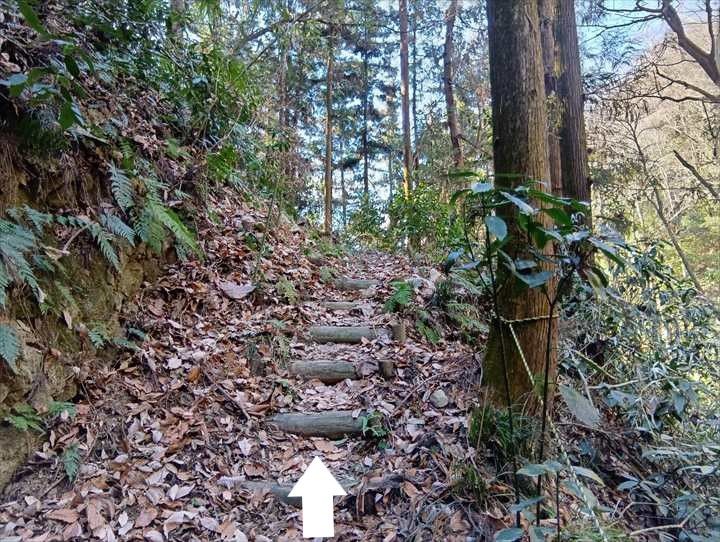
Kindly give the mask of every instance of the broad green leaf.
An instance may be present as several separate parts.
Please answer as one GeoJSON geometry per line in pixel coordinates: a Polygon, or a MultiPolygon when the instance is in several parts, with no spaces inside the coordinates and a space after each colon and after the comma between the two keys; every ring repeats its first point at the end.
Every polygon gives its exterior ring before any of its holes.
{"type": "Polygon", "coordinates": [[[552,218],[556,224],[564,226],[572,226],[572,220],[569,214],[560,208],[544,208],[540,210],[552,218]]]}
{"type": "Polygon", "coordinates": [[[573,466],[572,468],[574,472],[578,475],[592,480],[599,484],[599,485],[603,486],[605,485],[603,481],[595,472],[590,469],[584,467],[578,466],[573,466]]]}
{"type": "Polygon", "coordinates": [[[501,191],[501,194],[509,201],[515,205],[519,209],[521,213],[528,214],[533,214],[535,211],[535,209],[527,203],[521,199],[507,192],[501,191]]]}
{"type": "Polygon", "coordinates": [[[511,513],[515,513],[520,512],[545,500],[545,496],[538,496],[523,500],[516,504],[512,505],[510,509],[511,513]]]}
{"type": "Polygon", "coordinates": [[[507,235],[507,226],[504,220],[497,216],[486,216],[485,219],[485,223],[490,233],[500,240],[504,239],[507,235]]]}
{"type": "Polygon", "coordinates": [[[529,288],[535,288],[546,284],[553,275],[553,273],[549,271],[542,271],[537,273],[531,274],[516,274],[529,288]]]}
{"type": "Polygon", "coordinates": [[[565,385],[559,385],[560,392],[572,415],[584,424],[593,428],[597,428],[600,423],[601,417],[599,412],[589,399],[573,388],[565,385]]]}
{"type": "Polygon", "coordinates": [[[482,193],[490,191],[493,189],[493,185],[490,183],[484,183],[480,182],[478,183],[474,183],[472,186],[472,191],[475,193],[482,193]]]}
{"type": "Polygon", "coordinates": [[[497,532],[494,536],[494,542],[513,542],[519,540],[523,537],[524,533],[523,529],[519,528],[507,528],[497,532]]]}
{"type": "Polygon", "coordinates": [[[17,0],[18,7],[25,20],[30,27],[43,36],[47,36],[48,32],[40,20],[38,16],[26,0],[17,0]]]}
{"type": "Polygon", "coordinates": [[[545,465],[541,464],[528,464],[518,470],[516,474],[521,474],[526,476],[535,477],[543,475],[549,473],[548,469],[545,465]]]}

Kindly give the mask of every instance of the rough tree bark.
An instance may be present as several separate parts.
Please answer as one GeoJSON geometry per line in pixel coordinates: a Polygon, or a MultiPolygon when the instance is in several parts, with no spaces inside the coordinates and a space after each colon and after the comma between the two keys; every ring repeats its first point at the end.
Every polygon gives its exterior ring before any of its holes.
{"type": "MultiPolygon", "coordinates": [[[[575,12],[574,0],[558,0],[557,41],[559,65],[558,95],[561,109],[560,132],[560,157],[563,195],[578,200],[591,203],[591,191],[588,173],[586,135],[584,115],[582,80],[575,12]]],[[[587,224],[591,224],[591,215],[585,218],[587,224]]]]}
{"type": "Polygon", "coordinates": [[[410,195],[412,167],[411,130],[410,121],[409,78],[408,37],[408,13],[407,0],[399,0],[400,32],[400,60],[401,82],[401,110],[403,137],[403,192],[406,198],[410,195]]]}
{"type": "MultiPolygon", "coordinates": [[[[549,171],[546,122],[547,118],[543,77],[543,68],[537,0],[487,0],[489,39],[495,181],[496,187],[511,188],[529,179],[549,179],[549,171]]],[[[550,382],[554,382],[557,363],[557,318],[550,318],[547,298],[539,288],[525,289],[504,266],[498,266],[497,283],[500,288],[497,300],[499,315],[506,320],[517,321],[514,325],[520,347],[533,375],[543,375],[545,366],[546,342],[550,337],[550,382]]],[[[490,331],[484,364],[486,380],[496,401],[509,400],[513,405],[525,406],[531,412],[536,412],[540,405],[508,326],[494,321],[490,331]]],[[[497,212],[506,221],[511,239],[505,250],[515,259],[526,257],[527,249],[517,226],[517,212],[514,206],[505,206],[497,212]]],[[[546,286],[551,300],[554,295],[555,283],[551,281],[546,286]]]]}
{"type": "Polygon", "coordinates": [[[455,21],[460,8],[460,4],[459,0],[451,0],[445,14],[445,41],[443,55],[443,82],[447,113],[449,133],[453,152],[453,163],[455,168],[462,168],[464,160],[461,143],[461,133],[458,121],[454,93],[454,69],[453,65],[454,45],[454,37],[453,37],[455,21]]]}
{"type": "Polygon", "coordinates": [[[325,149],[324,190],[324,234],[330,236],[332,232],[332,190],[333,186],[332,177],[332,164],[333,152],[332,129],[332,94],[334,63],[334,46],[332,32],[331,30],[327,63],[326,86],[326,98],[325,102],[326,108],[325,149]]]}
{"type": "Polygon", "coordinates": [[[547,111],[547,127],[548,153],[550,173],[550,184],[552,193],[562,196],[561,162],[559,132],[560,114],[558,106],[557,85],[558,80],[557,51],[555,35],[555,29],[557,21],[557,8],[558,0],[538,0],[538,7],[540,27],[540,32],[544,74],[544,82],[547,111]]]}

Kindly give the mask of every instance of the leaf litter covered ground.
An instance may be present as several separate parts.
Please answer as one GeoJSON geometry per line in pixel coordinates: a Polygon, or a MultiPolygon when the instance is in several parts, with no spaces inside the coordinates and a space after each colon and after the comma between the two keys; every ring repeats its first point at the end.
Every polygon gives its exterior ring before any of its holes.
{"type": "MultiPolygon", "coordinates": [[[[302,228],[283,219],[269,227],[264,213],[230,198],[214,202],[218,225],[209,223],[199,231],[207,255],[204,259],[170,266],[162,278],[139,295],[130,324],[148,334],[140,352],[119,354],[114,363],[93,363],[78,369],[81,381],[76,417],[58,422],[48,433],[46,443],[5,492],[0,509],[0,537],[4,540],[259,540],[301,540],[301,511],[264,489],[273,483],[291,487],[315,455],[320,456],[335,476],[349,488],[348,496],[336,500],[335,519],[337,540],[466,540],[501,527],[501,508],[479,511],[455,491],[460,466],[473,463],[466,436],[467,412],[477,394],[480,364],[469,348],[456,341],[433,346],[411,330],[404,345],[382,338],[357,345],[314,344],[305,337],[310,324],[386,326],[393,317],[381,311],[392,281],[419,275],[406,259],[377,253],[364,253],[312,262],[304,255],[314,247],[302,228]],[[389,431],[378,438],[308,438],[282,433],[266,422],[273,414],[287,412],[320,412],[345,409],[360,415],[372,411],[389,431]],[[347,360],[355,363],[363,378],[329,385],[288,376],[287,361],[299,359],[347,360]],[[341,292],[331,283],[331,274],[379,280],[380,286],[361,293],[341,292]],[[76,482],[68,483],[61,458],[76,447],[82,460],[76,482]],[[327,312],[318,301],[360,300],[359,310],[327,312]],[[386,381],[376,372],[380,359],[395,362],[396,378],[386,381]],[[428,399],[442,389],[450,402],[439,408],[428,399]]],[[[432,281],[424,280],[416,299],[422,304],[433,289],[432,281]]],[[[507,492],[499,483],[490,492],[507,492]]]]}

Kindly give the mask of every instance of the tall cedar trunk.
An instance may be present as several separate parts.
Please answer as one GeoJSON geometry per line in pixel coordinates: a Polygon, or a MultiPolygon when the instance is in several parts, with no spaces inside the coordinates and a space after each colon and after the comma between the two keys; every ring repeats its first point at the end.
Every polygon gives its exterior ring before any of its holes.
{"type": "MultiPolygon", "coordinates": [[[[545,98],[537,0],[487,0],[488,17],[495,181],[497,188],[511,188],[529,179],[547,180],[549,176],[545,98]]],[[[498,296],[498,311],[505,320],[524,320],[513,324],[522,351],[533,375],[543,375],[545,366],[546,342],[550,338],[550,382],[554,382],[557,365],[557,320],[549,316],[550,306],[542,290],[524,288],[504,266],[499,265],[497,270],[498,296]]],[[[540,406],[508,325],[494,322],[489,335],[484,365],[486,380],[498,401],[508,397],[517,406],[525,406],[533,413],[540,406]]],[[[514,259],[527,257],[527,247],[517,226],[517,209],[509,204],[497,212],[507,222],[510,240],[505,249],[514,259]]],[[[554,298],[555,282],[546,284],[550,298],[554,298]]]]}
{"type": "Polygon", "coordinates": [[[412,135],[413,133],[412,143],[414,151],[413,154],[413,169],[417,169],[419,157],[418,152],[417,101],[417,12],[418,0],[412,0],[412,12],[411,21],[412,41],[411,39],[412,47],[411,51],[412,59],[412,75],[411,79],[412,91],[412,135]]]}
{"type": "Polygon", "coordinates": [[[327,64],[326,85],[326,102],[325,159],[324,184],[324,233],[329,236],[332,232],[332,161],[333,153],[332,130],[332,95],[334,60],[334,47],[332,34],[329,41],[329,47],[327,64]]]}
{"type": "Polygon", "coordinates": [[[363,191],[366,196],[369,194],[369,160],[368,137],[368,125],[369,81],[369,67],[368,52],[369,46],[366,27],[365,32],[365,39],[363,44],[362,59],[363,92],[362,99],[363,116],[362,119],[363,124],[362,129],[362,140],[363,166],[363,191]]]}
{"type": "Polygon", "coordinates": [[[544,70],[544,81],[546,101],[548,115],[547,122],[548,153],[550,173],[550,184],[552,192],[557,195],[561,196],[563,192],[562,187],[560,146],[559,135],[559,118],[557,94],[557,52],[555,36],[555,30],[557,14],[557,0],[538,0],[541,44],[544,70]]]}
{"type": "MultiPolygon", "coordinates": [[[[576,22],[574,0],[557,0],[559,5],[556,31],[559,63],[558,95],[561,110],[560,139],[561,172],[563,195],[580,201],[591,202],[591,193],[588,172],[586,139],[580,58],[576,22]]],[[[586,218],[589,225],[591,216],[586,218]]]]}
{"type": "Polygon", "coordinates": [[[406,198],[410,195],[412,168],[412,153],[411,144],[410,121],[409,82],[408,35],[408,17],[407,0],[399,0],[400,32],[400,60],[401,82],[401,110],[403,137],[403,192],[406,198]]]}
{"type": "Polygon", "coordinates": [[[454,95],[454,73],[453,66],[454,44],[453,35],[455,22],[459,9],[459,0],[451,0],[445,15],[446,28],[445,31],[445,42],[443,56],[443,82],[447,113],[449,133],[453,152],[453,163],[455,168],[462,168],[464,160],[461,142],[461,134],[458,121],[454,95]]]}

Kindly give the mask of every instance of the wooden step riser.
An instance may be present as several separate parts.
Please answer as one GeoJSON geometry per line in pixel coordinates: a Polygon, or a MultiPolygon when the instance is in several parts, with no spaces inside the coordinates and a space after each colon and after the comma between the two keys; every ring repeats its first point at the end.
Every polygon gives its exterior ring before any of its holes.
{"type": "Polygon", "coordinates": [[[340,438],[344,436],[362,435],[362,416],[354,417],[351,411],[332,411],[323,413],[309,414],[296,413],[278,414],[270,419],[269,423],[279,431],[309,437],[313,436],[331,438],[340,438]]]}
{"type": "Polygon", "coordinates": [[[363,339],[374,340],[383,337],[392,337],[392,331],[386,328],[378,328],[359,326],[313,326],[309,328],[308,333],[310,340],[321,343],[341,343],[354,344],[361,343],[363,339]]]}
{"type": "Polygon", "coordinates": [[[353,363],[342,361],[329,361],[319,360],[317,361],[296,361],[291,363],[289,367],[289,371],[292,375],[309,379],[318,379],[327,384],[333,384],[348,379],[358,379],[359,377],[355,366],[353,363]]]}

